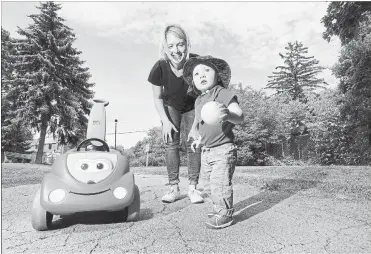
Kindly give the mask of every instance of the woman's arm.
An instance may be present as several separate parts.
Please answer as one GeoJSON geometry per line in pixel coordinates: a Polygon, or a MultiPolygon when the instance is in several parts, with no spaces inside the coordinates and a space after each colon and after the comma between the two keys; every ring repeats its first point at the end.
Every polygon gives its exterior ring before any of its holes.
{"type": "Polygon", "coordinates": [[[162,97],[162,87],[160,86],[152,85],[153,94],[153,98],[155,106],[155,107],[159,115],[162,122],[163,123],[169,120],[166,114],[162,97]]]}
{"type": "Polygon", "coordinates": [[[163,137],[163,138],[166,144],[168,141],[168,137],[171,142],[172,142],[172,135],[171,133],[173,129],[176,132],[178,132],[177,128],[173,125],[169,119],[166,114],[162,97],[162,87],[160,86],[152,85],[153,94],[153,98],[155,106],[156,109],[160,117],[162,123],[163,137]]]}

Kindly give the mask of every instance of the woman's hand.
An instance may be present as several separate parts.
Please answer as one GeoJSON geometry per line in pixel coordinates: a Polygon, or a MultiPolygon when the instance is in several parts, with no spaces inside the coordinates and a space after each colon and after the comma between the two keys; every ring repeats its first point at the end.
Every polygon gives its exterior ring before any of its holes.
{"type": "Polygon", "coordinates": [[[172,136],[172,130],[175,130],[173,131],[178,132],[177,128],[168,120],[164,120],[162,126],[162,131],[163,139],[165,143],[168,143],[168,141],[172,142],[173,141],[172,136]]]}

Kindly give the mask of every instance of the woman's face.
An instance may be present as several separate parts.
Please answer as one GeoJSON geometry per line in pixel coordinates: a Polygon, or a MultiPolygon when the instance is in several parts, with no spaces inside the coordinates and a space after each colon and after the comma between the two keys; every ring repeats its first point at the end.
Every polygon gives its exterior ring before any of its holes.
{"type": "Polygon", "coordinates": [[[204,92],[214,87],[217,81],[217,76],[215,70],[209,66],[203,64],[199,64],[194,68],[193,73],[193,81],[196,87],[199,91],[204,92]]]}
{"type": "Polygon", "coordinates": [[[168,33],[166,37],[167,44],[168,48],[168,50],[167,54],[171,62],[177,65],[178,65],[183,61],[185,60],[186,56],[186,41],[183,39],[181,39],[172,33],[168,33]]]}

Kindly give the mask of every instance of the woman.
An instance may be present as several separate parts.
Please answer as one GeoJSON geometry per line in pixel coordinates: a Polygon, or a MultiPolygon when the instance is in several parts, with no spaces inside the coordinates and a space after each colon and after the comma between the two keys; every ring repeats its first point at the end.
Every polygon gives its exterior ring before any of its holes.
{"type": "Polygon", "coordinates": [[[178,25],[169,25],[164,30],[161,47],[161,59],[156,62],[149,75],[148,80],[152,85],[153,93],[153,97],[156,109],[161,119],[163,139],[166,145],[167,167],[170,189],[162,198],[162,201],[166,203],[172,203],[180,198],[179,179],[180,153],[179,155],[180,137],[180,127],[182,120],[188,137],[187,144],[189,189],[188,195],[192,203],[202,203],[203,199],[196,188],[199,180],[201,161],[200,151],[193,153],[191,149],[192,140],[197,138],[196,133],[190,133],[194,118],[194,103],[197,96],[183,79],[183,66],[188,59],[197,55],[190,53],[190,41],[185,31],[178,25]]]}

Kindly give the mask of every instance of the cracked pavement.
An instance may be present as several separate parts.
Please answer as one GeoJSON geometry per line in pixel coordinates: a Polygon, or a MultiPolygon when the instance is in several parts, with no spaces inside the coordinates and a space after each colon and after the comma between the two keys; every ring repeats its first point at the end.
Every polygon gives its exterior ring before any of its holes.
{"type": "MultiPolygon", "coordinates": [[[[211,203],[208,199],[202,204],[191,204],[186,195],[188,183],[187,179],[181,178],[180,188],[183,194],[182,199],[172,204],[162,204],[161,197],[167,189],[165,176],[136,174],[135,178],[141,193],[141,213],[139,221],[127,223],[114,223],[108,214],[101,213],[85,215],[75,215],[64,217],[54,216],[53,229],[49,231],[37,232],[31,227],[30,212],[33,197],[39,185],[24,185],[2,189],[2,253],[300,253],[371,253],[371,212],[369,200],[356,200],[340,196],[325,195],[322,191],[314,187],[293,192],[277,191],[263,191],[246,183],[234,183],[235,223],[230,227],[220,230],[208,230],[204,224],[207,212],[211,210],[211,203]]],[[[202,182],[198,188],[202,188],[202,182]]]]}

